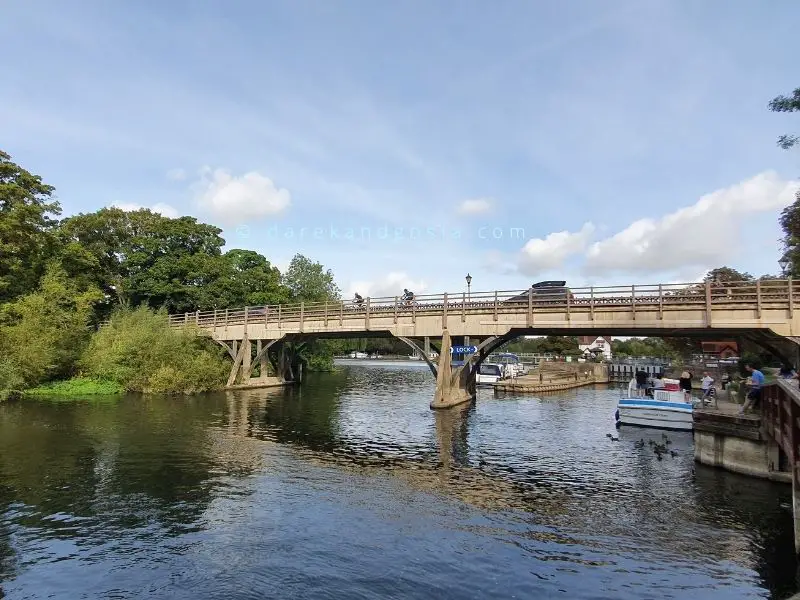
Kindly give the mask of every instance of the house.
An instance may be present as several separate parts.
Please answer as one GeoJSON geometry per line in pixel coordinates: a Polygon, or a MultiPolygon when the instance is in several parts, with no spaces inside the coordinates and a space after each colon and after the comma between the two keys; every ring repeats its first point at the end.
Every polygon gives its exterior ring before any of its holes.
{"type": "Polygon", "coordinates": [[[732,341],[702,341],[702,351],[703,355],[710,356],[721,359],[725,359],[739,356],[738,344],[732,341]]]}
{"type": "Polygon", "coordinates": [[[612,358],[611,343],[611,336],[600,336],[596,337],[590,336],[578,336],[578,342],[579,348],[585,356],[602,354],[605,360],[609,360],[612,358]]]}

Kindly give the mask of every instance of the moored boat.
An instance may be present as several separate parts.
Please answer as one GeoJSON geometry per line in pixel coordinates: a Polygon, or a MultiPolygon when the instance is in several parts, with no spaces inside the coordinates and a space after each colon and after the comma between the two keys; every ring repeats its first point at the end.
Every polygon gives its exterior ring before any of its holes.
{"type": "Polygon", "coordinates": [[[525,374],[525,370],[524,366],[517,355],[512,353],[500,353],[493,356],[496,363],[502,365],[504,368],[504,373],[509,377],[518,377],[525,374]]]}
{"type": "Polygon", "coordinates": [[[637,396],[636,383],[634,378],[624,392],[618,403],[616,417],[618,424],[678,430],[693,430],[693,402],[685,400],[684,392],[680,390],[678,380],[670,379],[663,379],[664,387],[651,390],[652,395],[642,396],[637,396]]]}
{"type": "Polygon", "coordinates": [[[496,363],[482,363],[476,376],[476,385],[483,386],[490,386],[499,381],[506,378],[504,366],[496,363]]]}

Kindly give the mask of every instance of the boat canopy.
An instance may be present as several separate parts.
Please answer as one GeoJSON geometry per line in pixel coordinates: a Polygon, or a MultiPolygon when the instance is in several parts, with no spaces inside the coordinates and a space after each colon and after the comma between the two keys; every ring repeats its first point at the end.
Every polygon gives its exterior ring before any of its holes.
{"type": "Polygon", "coordinates": [[[502,370],[501,366],[496,364],[490,363],[485,363],[480,366],[479,374],[484,375],[496,376],[500,377],[502,374],[502,370]]]}

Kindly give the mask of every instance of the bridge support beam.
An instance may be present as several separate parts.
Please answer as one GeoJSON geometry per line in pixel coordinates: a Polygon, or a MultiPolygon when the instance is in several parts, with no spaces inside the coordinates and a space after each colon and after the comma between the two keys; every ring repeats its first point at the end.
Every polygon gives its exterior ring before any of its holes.
{"type": "Polygon", "coordinates": [[[287,348],[286,343],[281,340],[255,340],[255,356],[253,356],[253,341],[247,338],[246,333],[244,339],[232,341],[231,347],[223,343],[234,361],[225,388],[232,389],[270,387],[285,385],[299,380],[296,374],[301,373],[303,369],[292,369],[292,363],[294,355],[287,348]],[[278,368],[276,364],[271,365],[273,374],[270,374],[269,352],[276,349],[280,356],[285,357],[280,360],[282,368],[278,368]],[[260,367],[258,377],[253,377],[256,366],[260,367]]]}

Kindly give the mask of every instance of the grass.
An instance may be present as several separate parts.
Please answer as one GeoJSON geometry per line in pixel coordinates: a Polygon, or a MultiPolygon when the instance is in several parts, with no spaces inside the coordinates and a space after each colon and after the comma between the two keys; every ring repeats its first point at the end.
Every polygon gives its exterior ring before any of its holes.
{"type": "Polygon", "coordinates": [[[77,377],[68,380],[53,382],[25,390],[25,395],[36,396],[48,396],[77,397],[101,395],[117,395],[125,392],[124,387],[112,381],[81,377],[77,377]]]}

